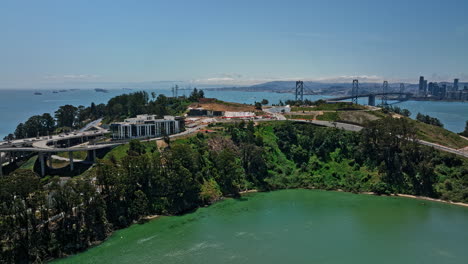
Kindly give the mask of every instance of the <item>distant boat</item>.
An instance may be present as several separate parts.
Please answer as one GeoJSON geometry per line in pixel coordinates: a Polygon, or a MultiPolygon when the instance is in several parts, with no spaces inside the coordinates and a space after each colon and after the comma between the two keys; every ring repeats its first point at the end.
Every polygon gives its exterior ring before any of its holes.
{"type": "Polygon", "coordinates": [[[53,93],[58,93],[58,91],[53,91],[53,93]]]}
{"type": "Polygon", "coordinates": [[[42,93],[40,92],[34,92],[34,95],[42,95],[42,93]]]}
{"type": "Polygon", "coordinates": [[[59,92],[67,92],[67,90],[63,89],[64,90],[59,90],[59,92]]]}
{"type": "Polygon", "coordinates": [[[95,88],[95,91],[98,92],[108,93],[109,91],[105,89],[99,88],[95,88]]]}

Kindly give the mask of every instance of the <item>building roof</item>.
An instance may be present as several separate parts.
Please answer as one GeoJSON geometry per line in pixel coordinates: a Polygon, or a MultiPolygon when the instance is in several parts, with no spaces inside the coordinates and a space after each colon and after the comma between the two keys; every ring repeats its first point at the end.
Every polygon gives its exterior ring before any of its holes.
{"type": "Polygon", "coordinates": [[[177,118],[174,116],[167,115],[162,118],[164,119],[157,118],[157,115],[153,115],[143,114],[141,115],[137,115],[136,117],[132,118],[128,118],[126,119],[122,122],[114,122],[113,124],[129,125],[132,124],[143,124],[148,121],[154,121],[158,122],[175,120],[177,118]]]}

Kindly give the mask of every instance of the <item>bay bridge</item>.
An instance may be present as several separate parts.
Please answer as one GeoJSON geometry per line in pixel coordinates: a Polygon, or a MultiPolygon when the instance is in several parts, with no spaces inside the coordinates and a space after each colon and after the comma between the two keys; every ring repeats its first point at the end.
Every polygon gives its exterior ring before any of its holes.
{"type": "MultiPolygon", "coordinates": [[[[342,96],[338,97],[327,98],[323,99],[328,102],[340,101],[352,99],[352,103],[358,104],[358,98],[368,98],[368,105],[372,106],[376,106],[376,98],[379,97],[381,98],[381,103],[380,105],[384,106],[389,105],[388,100],[394,100],[398,102],[406,101],[412,98],[412,93],[405,92],[405,86],[402,82],[398,91],[389,92],[388,82],[384,80],[382,87],[382,92],[366,93],[359,93],[359,80],[355,79],[352,86],[351,95],[342,96]],[[395,96],[391,98],[388,96],[395,96]]],[[[300,102],[304,100],[304,81],[296,81],[295,96],[296,101],[300,100],[300,102]]]]}

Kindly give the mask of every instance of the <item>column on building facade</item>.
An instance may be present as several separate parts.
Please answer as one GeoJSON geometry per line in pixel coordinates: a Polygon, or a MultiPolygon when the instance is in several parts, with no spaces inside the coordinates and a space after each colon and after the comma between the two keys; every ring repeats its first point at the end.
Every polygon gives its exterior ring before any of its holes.
{"type": "Polygon", "coordinates": [[[179,125],[179,121],[176,120],[175,123],[175,133],[179,133],[180,130],[179,125]]]}

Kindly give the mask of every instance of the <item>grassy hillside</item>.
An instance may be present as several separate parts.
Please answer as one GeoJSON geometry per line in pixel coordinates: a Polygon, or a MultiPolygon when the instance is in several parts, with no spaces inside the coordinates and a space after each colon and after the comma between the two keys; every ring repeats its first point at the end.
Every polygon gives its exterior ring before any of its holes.
{"type": "MultiPolygon", "coordinates": [[[[85,160],[87,156],[87,152],[85,151],[76,151],[71,153],[73,153],[73,158],[76,159],[81,160],[85,160]]],[[[67,152],[59,152],[61,153],[57,153],[57,156],[63,157],[68,159],[69,157],[69,153],[67,152]]]]}
{"type": "MultiPolygon", "coordinates": [[[[440,127],[427,124],[408,118],[417,130],[417,135],[419,139],[456,149],[460,149],[468,146],[468,141],[457,134],[440,127]]],[[[334,111],[330,112],[323,112],[319,115],[315,116],[317,120],[332,121],[340,121],[358,124],[365,126],[370,121],[376,120],[385,117],[391,116],[391,114],[386,114],[381,111],[334,111]]],[[[289,119],[314,119],[315,115],[284,115],[289,119]]],[[[398,117],[402,119],[407,117],[398,117]]]]}
{"type": "Polygon", "coordinates": [[[35,163],[38,157],[37,155],[36,155],[32,157],[27,161],[21,165],[19,169],[33,170],[34,166],[35,163]]]}
{"type": "MultiPolygon", "coordinates": [[[[107,159],[108,160],[113,156],[116,160],[120,160],[126,156],[127,156],[127,152],[129,149],[130,144],[123,144],[125,145],[121,145],[114,148],[105,155],[103,159],[107,159]]],[[[157,150],[157,145],[156,141],[152,141],[148,142],[142,142],[142,145],[145,146],[145,150],[147,153],[150,152],[157,150]]]]}
{"type": "Polygon", "coordinates": [[[463,148],[468,146],[468,140],[461,137],[457,134],[440,127],[427,124],[413,120],[411,120],[417,130],[417,135],[419,139],[446,146],[457,149],[463,148]]]}

